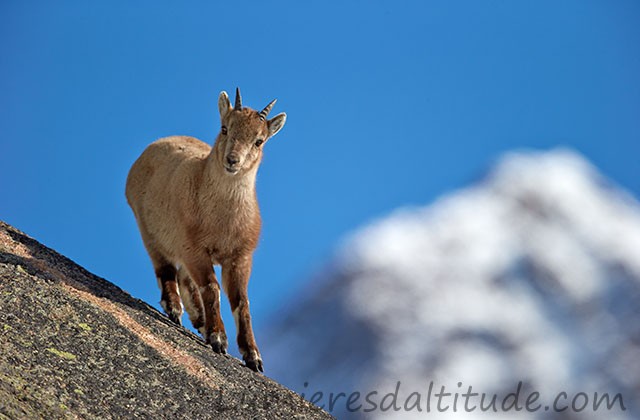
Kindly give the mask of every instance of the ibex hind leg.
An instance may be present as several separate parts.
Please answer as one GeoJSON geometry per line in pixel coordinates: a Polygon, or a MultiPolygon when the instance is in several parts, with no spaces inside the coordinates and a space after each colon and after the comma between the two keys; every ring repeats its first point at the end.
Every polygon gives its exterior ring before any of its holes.
{"type": "Polygon", "coordinates": [[[166,263],[156,265],[154,260],[155,271],[159,287],[161,291],[161,299],[160,303],[165,312],[170,320],[179,325],[182,325],[181,321],[182,313],[183,313],[180,296],[178,288],[177,273],[175,267],[171,264],[166,263]]]}
{"type": "Polygon", "coordinates": [[[194,328],[204,336],[205,336],[205,331],[204,327],[205,323],[205,314],[203,302],[198,287],[189,276],[186,270],[182,267],[178,269],[178,284],[181,298],[187,313],[194,328]]]}
{"type": "Polygon", "coordinates": [[[181,326],[182,307],[177,282],[177,271],[175,267],[157,248],[144,223],[136,216],[143,242],[153,265],[158,285],[161,292],[161,297],[160,304],[170,320],[181,326]]]}

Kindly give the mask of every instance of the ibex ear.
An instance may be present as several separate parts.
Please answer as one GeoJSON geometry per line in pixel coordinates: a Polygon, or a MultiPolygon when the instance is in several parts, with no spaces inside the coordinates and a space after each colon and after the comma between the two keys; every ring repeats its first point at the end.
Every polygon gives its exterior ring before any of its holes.
{"type": "Polygon", "coordinates": [[[219,110],[221,117],[224,117],[226,114],[231,108],[231,104],[228,96],[226,92],[222,91],[219,96],[218,104],[219,110]]]}
{"type": "Polygon", "coordinates": [[[267,121],[269,132],[269,137],[271,137],[275,135],[284,125],[286,121],[286,113],[280,113],[271,119],[267,121]]]}

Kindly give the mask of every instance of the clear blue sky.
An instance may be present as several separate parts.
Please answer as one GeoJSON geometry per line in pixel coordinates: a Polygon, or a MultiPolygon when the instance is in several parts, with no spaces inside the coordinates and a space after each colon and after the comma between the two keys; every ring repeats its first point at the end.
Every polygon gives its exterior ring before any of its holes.
{"type": "MultiPolygon", "coordinates": [[[[0,5],[0,217],[157,308],[159,297],[152,269],[123,193],[128,168],[147,145],[158,137],[176,134],[193,135],[211,143],[219,131],[218,93],[241,87],[246,105],[259,109],[275,96],[279,99],[274,112],[288,112],[286,127],[268,145],[257,183],[264,224],[249,290],[258,338],[273,311],[302,287],[305,279],[322,265],[344,234],[400,206],[429,204],[437,197],[477,179],[501,153],[512,149],[568,146],[582,153],[608,177],[640,197],[640,1],[622,1],[466,1],[228,2],[222,7],[209,2],[192,2],[182,8],[166,1],[4,1],[0,5]]],[[[232,319],[226,311],[224,320],[232,332],[232,319]]]]}

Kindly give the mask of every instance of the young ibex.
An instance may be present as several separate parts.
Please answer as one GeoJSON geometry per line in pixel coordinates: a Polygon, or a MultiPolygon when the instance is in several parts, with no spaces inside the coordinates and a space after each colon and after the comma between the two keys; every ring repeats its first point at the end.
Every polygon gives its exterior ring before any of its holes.
{"type": "Polygon", "coordinates": [[[182,314],[182,301],[192,323],[217,353],[226,353],[227,339],[220,311],[220,288],[212,265],[222,265],[222,284],[230,302],[236,324],[238,347],[247,366],[255,371],[263,371],[263,364],[252,330],[247,289],[252,265],[252,255],[258,241],[261,221],[255,190],[256,175],[262,157],[264,144],[282,128],[287,114],[281,113],[267,121],[267,116],[276,101],[271,102],[260,112],[243,106],[238,88],[233,108],[225,91],[220,93],[218,104],[221,120],[221,130],[212,147],[195,138],[183,136],[167,137],[152,143],[134,163],[127,178],[126,197],[135,215],[143,241],[152,261],[161,292],[161,304],[170,319],[179,324],[182,314]]]}

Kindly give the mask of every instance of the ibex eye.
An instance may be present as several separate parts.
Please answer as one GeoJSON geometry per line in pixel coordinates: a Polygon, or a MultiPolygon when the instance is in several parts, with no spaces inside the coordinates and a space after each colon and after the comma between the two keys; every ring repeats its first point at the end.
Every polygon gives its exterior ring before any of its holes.
{"type": "Polygon", "coordinates": [[[257,141],[256,139],[255,145],[256,147],[260,147],[264,142],[262,139],[258,139],[257,141]]]}
{"type": "Polygon", "coordinates": [[[225,135],[227,134],[227,130],[226,126],[222,126],[221,129],[222,134],[225,135]]]}

